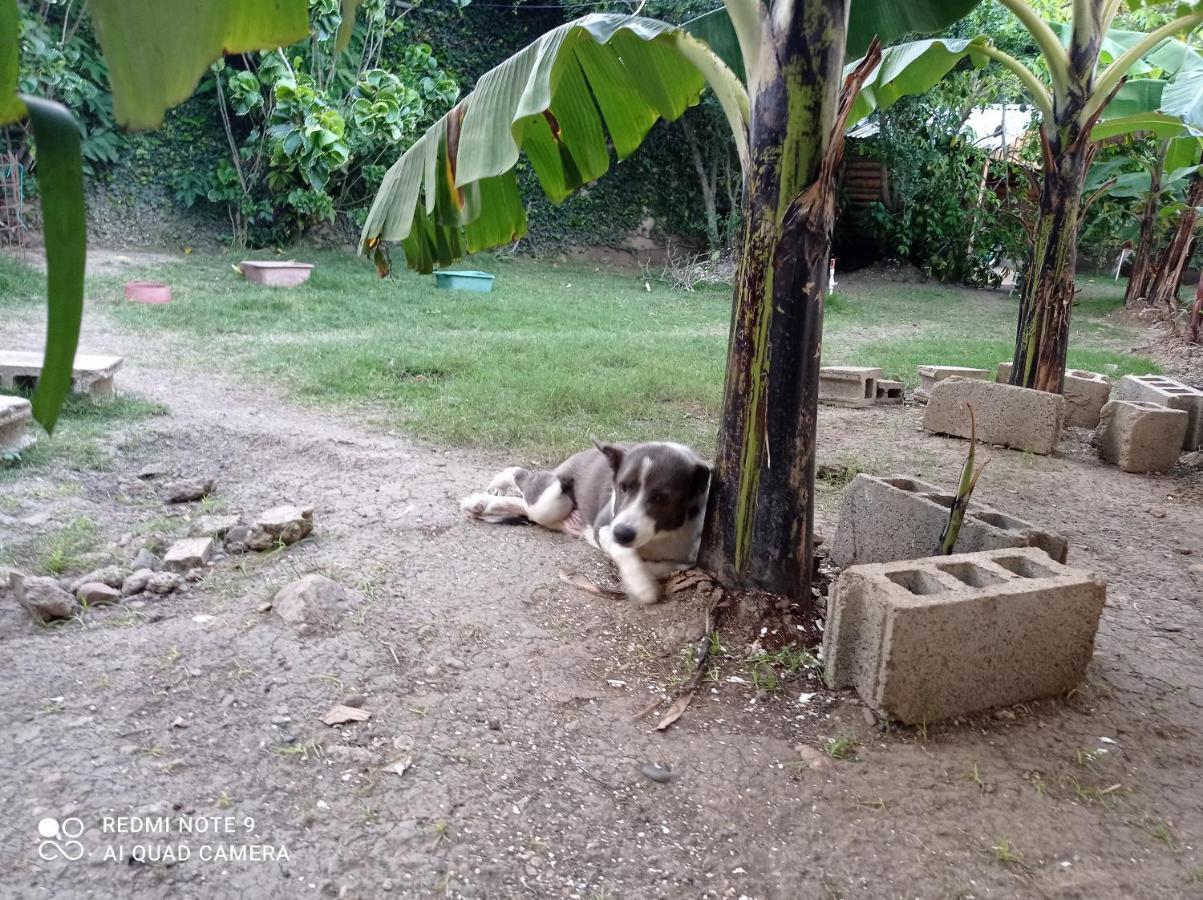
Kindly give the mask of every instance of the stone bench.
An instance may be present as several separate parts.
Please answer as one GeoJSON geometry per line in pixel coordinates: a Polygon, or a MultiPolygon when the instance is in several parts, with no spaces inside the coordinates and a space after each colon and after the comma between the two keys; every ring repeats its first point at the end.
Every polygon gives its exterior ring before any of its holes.
{"type": "Polygon", "coordinates": [[[1177,462],[1189,421],[1188,412],[1151,402],[1116,400],[1107,403],[1103,408],[1094,441],[1100,458],[1128,472],[1139,473],[1169,471],[1177,462]]]}
{"type": "Polygon", "coordinates": [[[1059,441],[1065,414],[1065,398],[1061,395],[984,380],[967,380],[956,377],[938,382],[933,386],[921,425],[927,431],[964,438],[970,438],[970,418],[966,405],[972,405],[976,414],[977,436],[980,441],[1046,455],[1054,451],[1059,441]]]}
{"type": "MultiPolygon", "coordinates": [[[[112,396],[114,392],[114,375],[123,363],[123,357],[106,355],[77,354],[74,360],[72,379],[72,392],[79,394],[86,394],[94,398],[103,398],[112,396]]],[[[0,387],[8,389],[32,389],[42,374],[43,355],[39,352],[15,351],[0,351],[0,387]]]]}
{"type": "MultiPolygon", "coordinates": [[[[1064,376],[1062,394],[1066,399],[1066,425],[1092,429],[1098,426],[1101,408],[1110,399],[1111,387],[1110,380],[1104,375],[1084,370],[1066,369],[1064,376]]],[[[996,382],[1008,384],[1013,364],[1009,362],[1002,362],[997,366],[996,382]]]]}
{"type": "MultiPolygon", "coordinates": [[[[839,567],[928,557],[939,552],[940,536],[947,522],[955,494],[914,478],[899,476],[879,478],[861,473],[857,475],[844,492],[830,554],[830,561],[839,567]]],[[[971,502],[962,523],[955,549],[961,553],[1016,547],[1038,546],[1058,562],[1065,563],[1069,543],[1065,537],[977,502],[971,502]]]]}
{"type": "Polygon", "coordinates": [[[1036,547],[971,553],[853,567],[845,570],[834,584],[828,603],[823,652],[827,681],[834,688],[854,687],[865,704],[879,713],[909,724],[920,724],[1062,694],[1080,684],[1093,651],[1095,635],[1105,600],[1105,584],[1096,576],[1058,564],[1036,547]]]}
{"type": "Polygon", "coordinates": [[[32,418],[32,407],[30,401],[20,397],[0,395],[0,451],[20,451],[31,445],[35,439],[27,433],[27,427],[32,418]]]}
{"type": "Polygon", "coordinates": [[[948,378],[957,377],[965,379],[981,379],[988,380],[990,376],[988,370],[978,368],[953,366],[920,365],[918,369],[920,384],[914,393],[915,399],[925,401],[929,398],[931,391],[935,384],[948,378]]]}
{"type": "Polygon", "coordinates": [[[1120,380],[1116,393],[1116,400],[1139,401],[1148,402],[1171,408],[1185,411],[1188,416],[1187,429],[1183,437],[1182,450],[1193,450],[1203,448],[1203,391],[1166,377],[1155,375],[1125,376],[1120,380]]]}
{"type": "Polygon", "coordinates": [[[877,382],[883,371],[878,367],[826,366],[820,367],[818,401],[825,404],[854,407],[870,406],[877,402],[877,382]]]}

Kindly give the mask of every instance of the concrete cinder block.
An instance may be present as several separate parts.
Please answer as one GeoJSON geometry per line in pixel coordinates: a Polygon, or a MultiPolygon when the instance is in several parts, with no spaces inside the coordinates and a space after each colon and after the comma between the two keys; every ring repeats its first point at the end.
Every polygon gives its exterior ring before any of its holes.
{"type": "Polygon", "coordinates": [[[1100,458],[1128,472],[1165,472],[1176,464],[1189,422],[1189,415],[1185,410],[1175,409],[1152,402],[1113,400],[1104,405],[1094,440],[1100,458]]]}
{"type": "Polygon", "coordinates": [[[1203,448],[1203,391],[1172,379],[1156,375],[1124,376],[1118,384],[1115,399],[1148,402],[1188,412],[1188,424],[1181,449],[1192,450],[1203,448]]]}
{"type": "Polygon", "coordinates": [[[27,433],[27,427],[32,418],[32,407],[30,401],[20,397],[10,396],[0,396],[0,451],[20,451],[34,443],[34,438],[27,433]]]}
{"type": "Polygon", "coordinates": [[[972,405],[976,416],[977,436],[980,441],[1048,455],[1054,451],[1059,441],[1065,414],[1065,398],[1060,395],[983,380],[967,380],[953,377],[939,382],[933,386],[921,425],[928,431],[965,438],[970,437],[970,418],[966,405],[972,405]]]}
{"type": "MultiPolygon", "coordinates": [[[[1111,388],[1110,380],[1104,375],[1083,370],[1069,369],[1065,372],[1062,394],[1066,399],[1066,425],[1093,429],[1098,425],[1100,409],[1109,399],[1111,388]]],[[[1011,362],[1000,362],[996,372],[996,382],[1008,384],[1012,367],[1011,362]]]]}
{"type": "Polygon", "coordinates": [[[872,405],[876,402],[877,393],[876,384],[882,373],[881,368],[844,366],[826,366],[820,368],[819,381],[819,402],[834,405],[860,407],[872,405]]]}
{"type": "Polygon", "coordinates": [[[898,381],[878,379],[876,383],[876,403],[882,405],[892,405],[903,404],[905,397],[905,386],[903,382],[898,381]]]}
{"type": "MultiPolygon", "coordinates": [[[[941,535],[956,493],[907,476],[875,477],[860,473],[845,490],[829,559],[837,566],[845,568],[853,565],[922,558],[938,553],[941,535]]],[[[1057,562],[1065,563],[1069,544],[1063,535],[1047,530],[978,502],[970,502],[955,547],[958,552],[974,552],[1012,547],[1038,546],[1057,562]]]]}
{"type": "Polygon", "coordinates": [[[934,385],[939,382],[949,378],[955,377],[967,379],[989,379],[990,373],[984,369],[968,367],[950,366],[920,365],[918,369],[920,384],[913,395],[919,400],[927,400],[934,385]]]}
{"type": "Polygon", "coordinates": [[[1080,683],[1092,654],[1098,621],[1105,602],[1105,584],[1094,575],[1058,564],[1037,548],[1019,548],[856,566],[842,572],[829,597],[823,648],[827,680],[834,687],[853,687],[867,705],[880,714],[911,724],[927,723],[1007,705],[1059,695],[1080,683]]]}

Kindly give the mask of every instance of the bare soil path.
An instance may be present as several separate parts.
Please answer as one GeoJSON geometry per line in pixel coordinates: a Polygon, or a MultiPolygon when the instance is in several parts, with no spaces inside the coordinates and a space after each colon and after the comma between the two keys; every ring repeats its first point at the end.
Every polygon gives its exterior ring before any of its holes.
{"type": "MultiPolygon", "coordinates": [[[[602,571],[588,547],[532,528],[493,528],[463,521],[454,502],[512,459],[429,447],[337,416],[278,404],[269,388],[211,376],[189,356],[122,334],[93,314],[84,347],[127,356],[118,387],[165,403],[171,412],[113,434],[113,464],[103,472],[56,467],[4,485],[0,537],[16,546],[41,540],[79,514],[100,522],[113,556],[125,562],[147,530],[186,531],[185,511],[164,506],[137,473],[149,463],[217,478],[220,510],[250,515],[282,501],[315,505],[316,534],[284,551],[226,559],[187,593],[133,611],[117,606],[55,629],[39,628],[9,602],[0,616],[0,809],[0,896],[11,897],[933,897],[1183,897],[1203,895],[1203,654],[1203,585],[1187,569],[1203,560],[1203,474],[1182,469],[1163,477],[1132,476],[1098,464],[1082,433],[1070,433],[1055,459],[992,449],[980,499],[1069,536],[1071,564],[1100,572],[1110,589],[1089,682],[1071,697],[923,730],[881,730],[848,695],[830,696],[800,681],[763,695],[731,668],[665,733],[633,717],[680,672],[680,654],[703,630],[699,605],[674,599],[647,612],[562,585],[556,570],[602,571]],[[286,581],[316,570],[359,592],[364,602],[334,626],[304,636],[260,609],[286,581]],[[80,818],[84,860],[39,859],[38,821],[46,816],[80,818]],[[371,720],[331,729],[318,721],[333,703],[360,693],[371,720]],[[169,817],[170,834],[136,834],[102,817],[169,817]],[[213,859],[255,845],[287,850],[287,860],[213,859]],[[813,751],[835,735],[855,739],[852,758],[837,760],[813,751]],[[207,835],[179,834],[178,820],[230,816],[207,835]],[[671,764],[672,780],[660,785],[639,773],[644,762],[671,764]],[[165,847],[183,847],[191,858],[155,862],[165,847]],[[150,847],[145,863],[128,860],[134,844],[150,847]],[[404,775],[385,768],[408,757],[404,775]]],[[[821,410],[821,459],[868,460],[875,468],[951,483],[965,445],[918,432],[919,409],[821,410]]],[[[27,344],[28,323],[0,323],[0,342],[27,344]]],[[[833,530],[831,497],[819,530],[833,530]]]]}

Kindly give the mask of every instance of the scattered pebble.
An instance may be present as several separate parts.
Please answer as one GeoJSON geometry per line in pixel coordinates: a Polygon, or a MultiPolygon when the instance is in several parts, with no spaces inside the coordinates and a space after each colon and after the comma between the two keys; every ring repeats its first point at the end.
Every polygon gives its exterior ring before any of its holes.
{"type": "Polygon", "coordinates": [[[662,766],[651,763],[646,763],[640,766],[640,772],[649,779],[657,783],[668,783],[672,777],[670,766],[662,766]]]}

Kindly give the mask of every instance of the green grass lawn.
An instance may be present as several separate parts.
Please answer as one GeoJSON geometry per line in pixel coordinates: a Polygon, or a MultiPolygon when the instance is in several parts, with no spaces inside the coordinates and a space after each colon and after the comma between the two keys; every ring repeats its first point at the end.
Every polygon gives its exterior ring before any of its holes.
{"type": "MultiPolygon", "coordinates": [[[[487,256],[464,265],[497,273],[494,292],[487,294],[435,290],[433,277],[401,272],[381,282],[368,262],[343,253],[305,253],[317,266],[309,283],[292,291],[248,285],[230,269],[236,257],[194,256],[177,265],[123,275],[170,280],[175,300],[168,308],[118,304],[108,307],[126,328],[149,335],[171,332],[226,370],[251,377],[299,400],[349,409],[437,442],[513,450],[533,459],[551,459],[579,447],[587,435],[621,439],[674,438],[711,451],[720,401],[730,309],[730,288],[709,286],[689,295],[654,284],[649,294],[638,274],[582,265],[487,256]]],[[[915,366],[926,363],[992,367],[1010,357],[1017,299],[1005,295],[930,284],[904,284],[851,277],[828,304],[824,340],[824,364],[880,365],[887,375],[915,384],[915,366]]],[[[1115,374],[1156,371],[1152,362],[1127,354],[1135,334],[1105,317],[1121,303],[1121,295],[1102,279],[1086,286],[1075,314],[1070,366],[1115,374]]],[[[0,266],[0,292],[36,304],[38,280],[6,263],[0,266]]],[[[118,278],[90,279],[89,298],[102,301],[120,296],[118,278]]]]}

